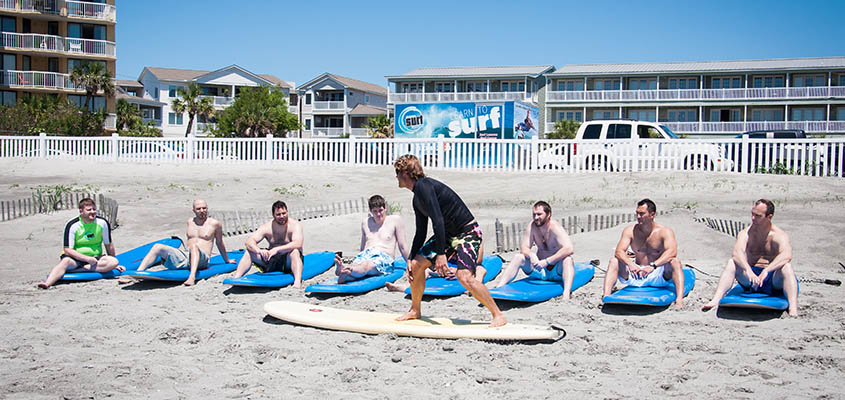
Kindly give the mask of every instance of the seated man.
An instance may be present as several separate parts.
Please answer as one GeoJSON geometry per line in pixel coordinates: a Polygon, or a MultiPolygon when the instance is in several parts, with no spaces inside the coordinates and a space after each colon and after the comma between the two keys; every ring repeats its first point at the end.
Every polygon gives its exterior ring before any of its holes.
{"type": "Polygon", "coordinates": [[[615,250],[613,258],[609,261],[603,289],[603,296],[611,295],[618,277],[619,283],[638,287],[646,286],[659,287],[667,286],[670,280],[674,282],[676,290],[675,308],[679,309],[683,307],[684,289],[684,278],[681,263],[677,257],[677,246],[673,230],[667,227],[653,222],[657,206],[649,199],[644,199],[637,203],[636,213],[637,223],[625,228],[615,250]],[[634,262],[628,256],[626,250],[630,247],[634,253],[634,262]]]}
{"type": "Polygon", "coordinates": [[[574,262],[572,256],[574,249],[572,242],[565,230],[559,222],[551,219],[551,207],[546,201],[539,201],[534,204],[532,212],[533,222],[526,228],[520,248],[520,253],[514,256],[503,273],[496,287],[501,287],[511,282],[516,276],[520,267],[525,274],[544,280],[562,282],[564,288],[562,297],[569,300],[574,276],[574,262]],[[534,245],[538,246],[536,254],[530,250],[534,245]]]}
{"type": "Polygon", "coordinates": [[[226,263],[235,263],[235,260],[229,260],[223,239],[222,224],[216,219],[208,217],[208,209],[207,204],[204,200],[198,199],[193,202],[193,211],[196,216],[187,220],[187,239],[186,246],[188,254],[180,249],[161,244],[155,244],[141,262],[138,271],[144,271],[160,257],[164,259],[164,267],[168,269],[190,269],[189,276],[183,284],[187,286],[194,285],[197,270],[208,268],[209,256],[212,250],[214,240],[222,257],[226,263]]]}
{"type": "Polygon", "coordinates": [[[303,265],[303,233],[301,224],[293,218],[289,218],[286,204],[282,201],[276,201],[272,206],[273,220],[262,225],[245,240],[246,254],[241,259],[233,277],[238,278],[244,275],[254,263],[260,272],[273,272],[277,271],[294,275],[293,287],[297,288],[301,287],[301,281],[303,265]],[[257,244],[265,239],[268,243],[268,249],[260,249],[257,244]]]}
{"type": "Polygon", "coordinates": [[[68,270],[81,269],[86,272],[98,272],[103,273],[116,269],[123,272],[124,267],[118,265],[118,261],[115,257],[115,249],[111,239],[110,226],[107,220],[98,216],[95,202],[89,198],[85,198],[79,201],[79,216],[72,219],[66,224],[63,241],[64,249],[59,262],[51,270],[45,281],[38,284],[40,288],[47,289],[61,279],[68,270]],[[105,245],[107,255],[103,255],[102,249],[105,245]]]}
{"type": "Polygon", "coordinates": [[[350,265],[343,265],[340,256],[336,256],[335,263],[336,267],[335,272],[338,277],[338,284],[370,275],[378,275],[388,272],[393,266],[395,249],[398,245],[402,258],[407,261],[408,251],[405,240],[404,225],[400,216],[394,215],[387,216],[385,199],[379,195],[374,195],[367,200],[371,215],[362,221],[361,252],[356,255],[350,265]]]}
{"type": "Polygon", "coordinates": [[[765,293],[769,295],[778,295],[785,292],[789,304],[787,313],[791,316],[798,316],[797,303],[798,289],[793,268],[791,264],[792,250],[788,235],[778,227],[772,224],[774,205],[770,200],[762,199],[756,201],[752,209],[752,224],[738,234],[732,257],[727,263],[721,275],[714,295],[710,302],[702,306],[702,311],[717,308],[721,299],[732,286],[734,279],[748,292],[765,293]]]}

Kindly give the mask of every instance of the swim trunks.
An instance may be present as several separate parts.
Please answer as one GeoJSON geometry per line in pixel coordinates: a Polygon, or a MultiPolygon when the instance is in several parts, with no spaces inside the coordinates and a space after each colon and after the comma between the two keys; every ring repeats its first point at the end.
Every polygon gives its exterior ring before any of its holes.
{"type": "MultiPolygon", "coordinates": [[[[278,253],[273,256],[266,262],[265,262],[259,258],[257,259],[253,258],[253,263],[258,271],[262,273],[279,272],[287,274],[291,274],[293,273],[288,255],[291,253],[285,252],[283,253],[278,253]]],[[[299,251],[300,260],[304,262],[304,259],[302,255],[302,251],[299,251]]]]}
{"type": "MultiPolygon", "coordinates": [[[[445,251],[446,258],[451,259],[454,255],[457,266],[457,269],[469,269],[474,275],[478,258],[478,253],[482,240],[482,232],[477,222],[464,227],[463,232],[456,236],[447,238],[448,246],[445,251]]],[[[429,260],[434,265],[437,254],[435,250],[436,246],[436,237],[432,236],[421,248],[418,254],[429,260]]]]}
{"type": "MultiPolygon", "coordinates": [[[[769,295],[779,295],[783,293],[782,289],[775,288],[773,285],[772,278],[773,274],[769,273],[761,286],[755,289],[751,285],[747,286],[739,282],[740,285],[746,293],[763,293],[769,295]]],[[[760,267],[752,266],[752,270],[757,276],[762,272],[764,268],[760,267]]]]}
{"type": "MultiPolygon", "coordinates": [[[[664,270],[667,263],[656,268],[646,276],[641,278],[636,277],[629,271],[629,279],[623,279],[620,275],[618,278],[618,283],[636,287],[664,287],[668,285],[670,281],[666,280],[664,277],[664,270]]],[[[627,265],[622,266],[627,268],[627,265]]]]}
{"type": "Polygon", "coordinates": [[[368,261],[373,263],[378,271],[383,274],[392,270],[394,259],[380,249],[368,248],[357,254],[352,260],[351,264],[361,264],[368,261]]]}
{"type": "MultiPolygon", "coordinates": [[[[190,269],[189,254],[187,254],[181,249],[167,246],[166,250],[167,252],[163,266],[168,269],[190,269]]],[[[209,258],[207,254],[201,250],[199,250],[199,256],[198,269],[204,269],[208,268],[209,258]]]]}
{"type": "Polygon", "coordinates": [[[563,260],[551,265],[552,269],[542,267],[536,268],[532,267],[530,259],[526,258],[520,267],[525,274],[534,279],[549,281],[562,281],[562,266],[563,260]]]}

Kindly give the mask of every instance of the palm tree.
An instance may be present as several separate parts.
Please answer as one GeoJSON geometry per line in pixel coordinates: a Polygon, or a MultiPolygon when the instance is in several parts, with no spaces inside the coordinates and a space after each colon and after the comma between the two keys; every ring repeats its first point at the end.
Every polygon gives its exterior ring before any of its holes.
{"type": "Polygon", "coordinates": [[[369,118],[367,122],[363,125],[367,130],[371,137],[376,138],[388,138],[392,137],[392,129],[390,120],[387,116],[383,114],[379,114],[369,118]]]}
{"type": "Polygon", "coordinates": [[[211,98],[206,97],[202,97],[202,91],[198,84],[192,82],[185,91],[184,87],[178,89],[179,98],[174,100],[171,107],[176,113],[181,113],[187,111],[189,115],[189,120],[185,135],[186,137],[190,134],[195,116],[199,114],[211,115],[214,111],[214,106],[211,98]]]}
{"type": "Polygon", "coordinates": [[[142,121],[141,113],[139,109],[136,105],[130,103],[124,99],[118,99],[116,105],[116,112],[117,116],[116,125],[116,129],[119,131],[125,129],[132,129],[137,125],[139,121],[142,121]]]}
{"type": "Polygon", "coordinates": [[[90,62],[84,62],[74,67],[70,74],[70,79],[74,86],[86,90],[86,97],[84,105],[85,110],[89,110],[89,106],[91,99],[101,90],[108,97],[114,96],[115,86],[111,75],[106,71],[105,67],[102,63],[90,62]]]}

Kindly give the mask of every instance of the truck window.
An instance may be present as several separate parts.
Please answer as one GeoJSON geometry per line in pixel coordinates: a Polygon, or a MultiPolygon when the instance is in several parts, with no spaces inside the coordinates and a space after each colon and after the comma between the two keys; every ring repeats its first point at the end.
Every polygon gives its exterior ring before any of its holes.
{"type": "Polygon", "coordinates": [[[642,139],[646,139],[655,138],[659,139],[663,137],[656,128],[644,125],[639,125],[637,135],[642,139]]]}
{"type": "Polygon", "coordinates": [[[585,129],[583,133],[582,139],[600,139],[602,124],[589,124],[585,129]]]}
{"type": "Polygon", "coordinates": [[[607,139],[631,139],[631,124],[610,124],[608,130],[607,139]]]}

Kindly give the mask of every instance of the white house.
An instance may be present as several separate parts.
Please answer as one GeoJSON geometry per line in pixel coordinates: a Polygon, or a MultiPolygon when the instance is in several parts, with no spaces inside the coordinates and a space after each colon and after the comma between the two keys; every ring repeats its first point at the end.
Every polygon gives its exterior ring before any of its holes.
{"type": "Polygon", "coordinates": [[[329,73],[325,73],[296,88],[301,103],[299,117],[303,127],[301,137],[320,136],[338,137],[346,134],[354,136],[366,136],[364,125],[368,119],[376,115],[386,115],[387,89],[381,86],[329,73]]]}

